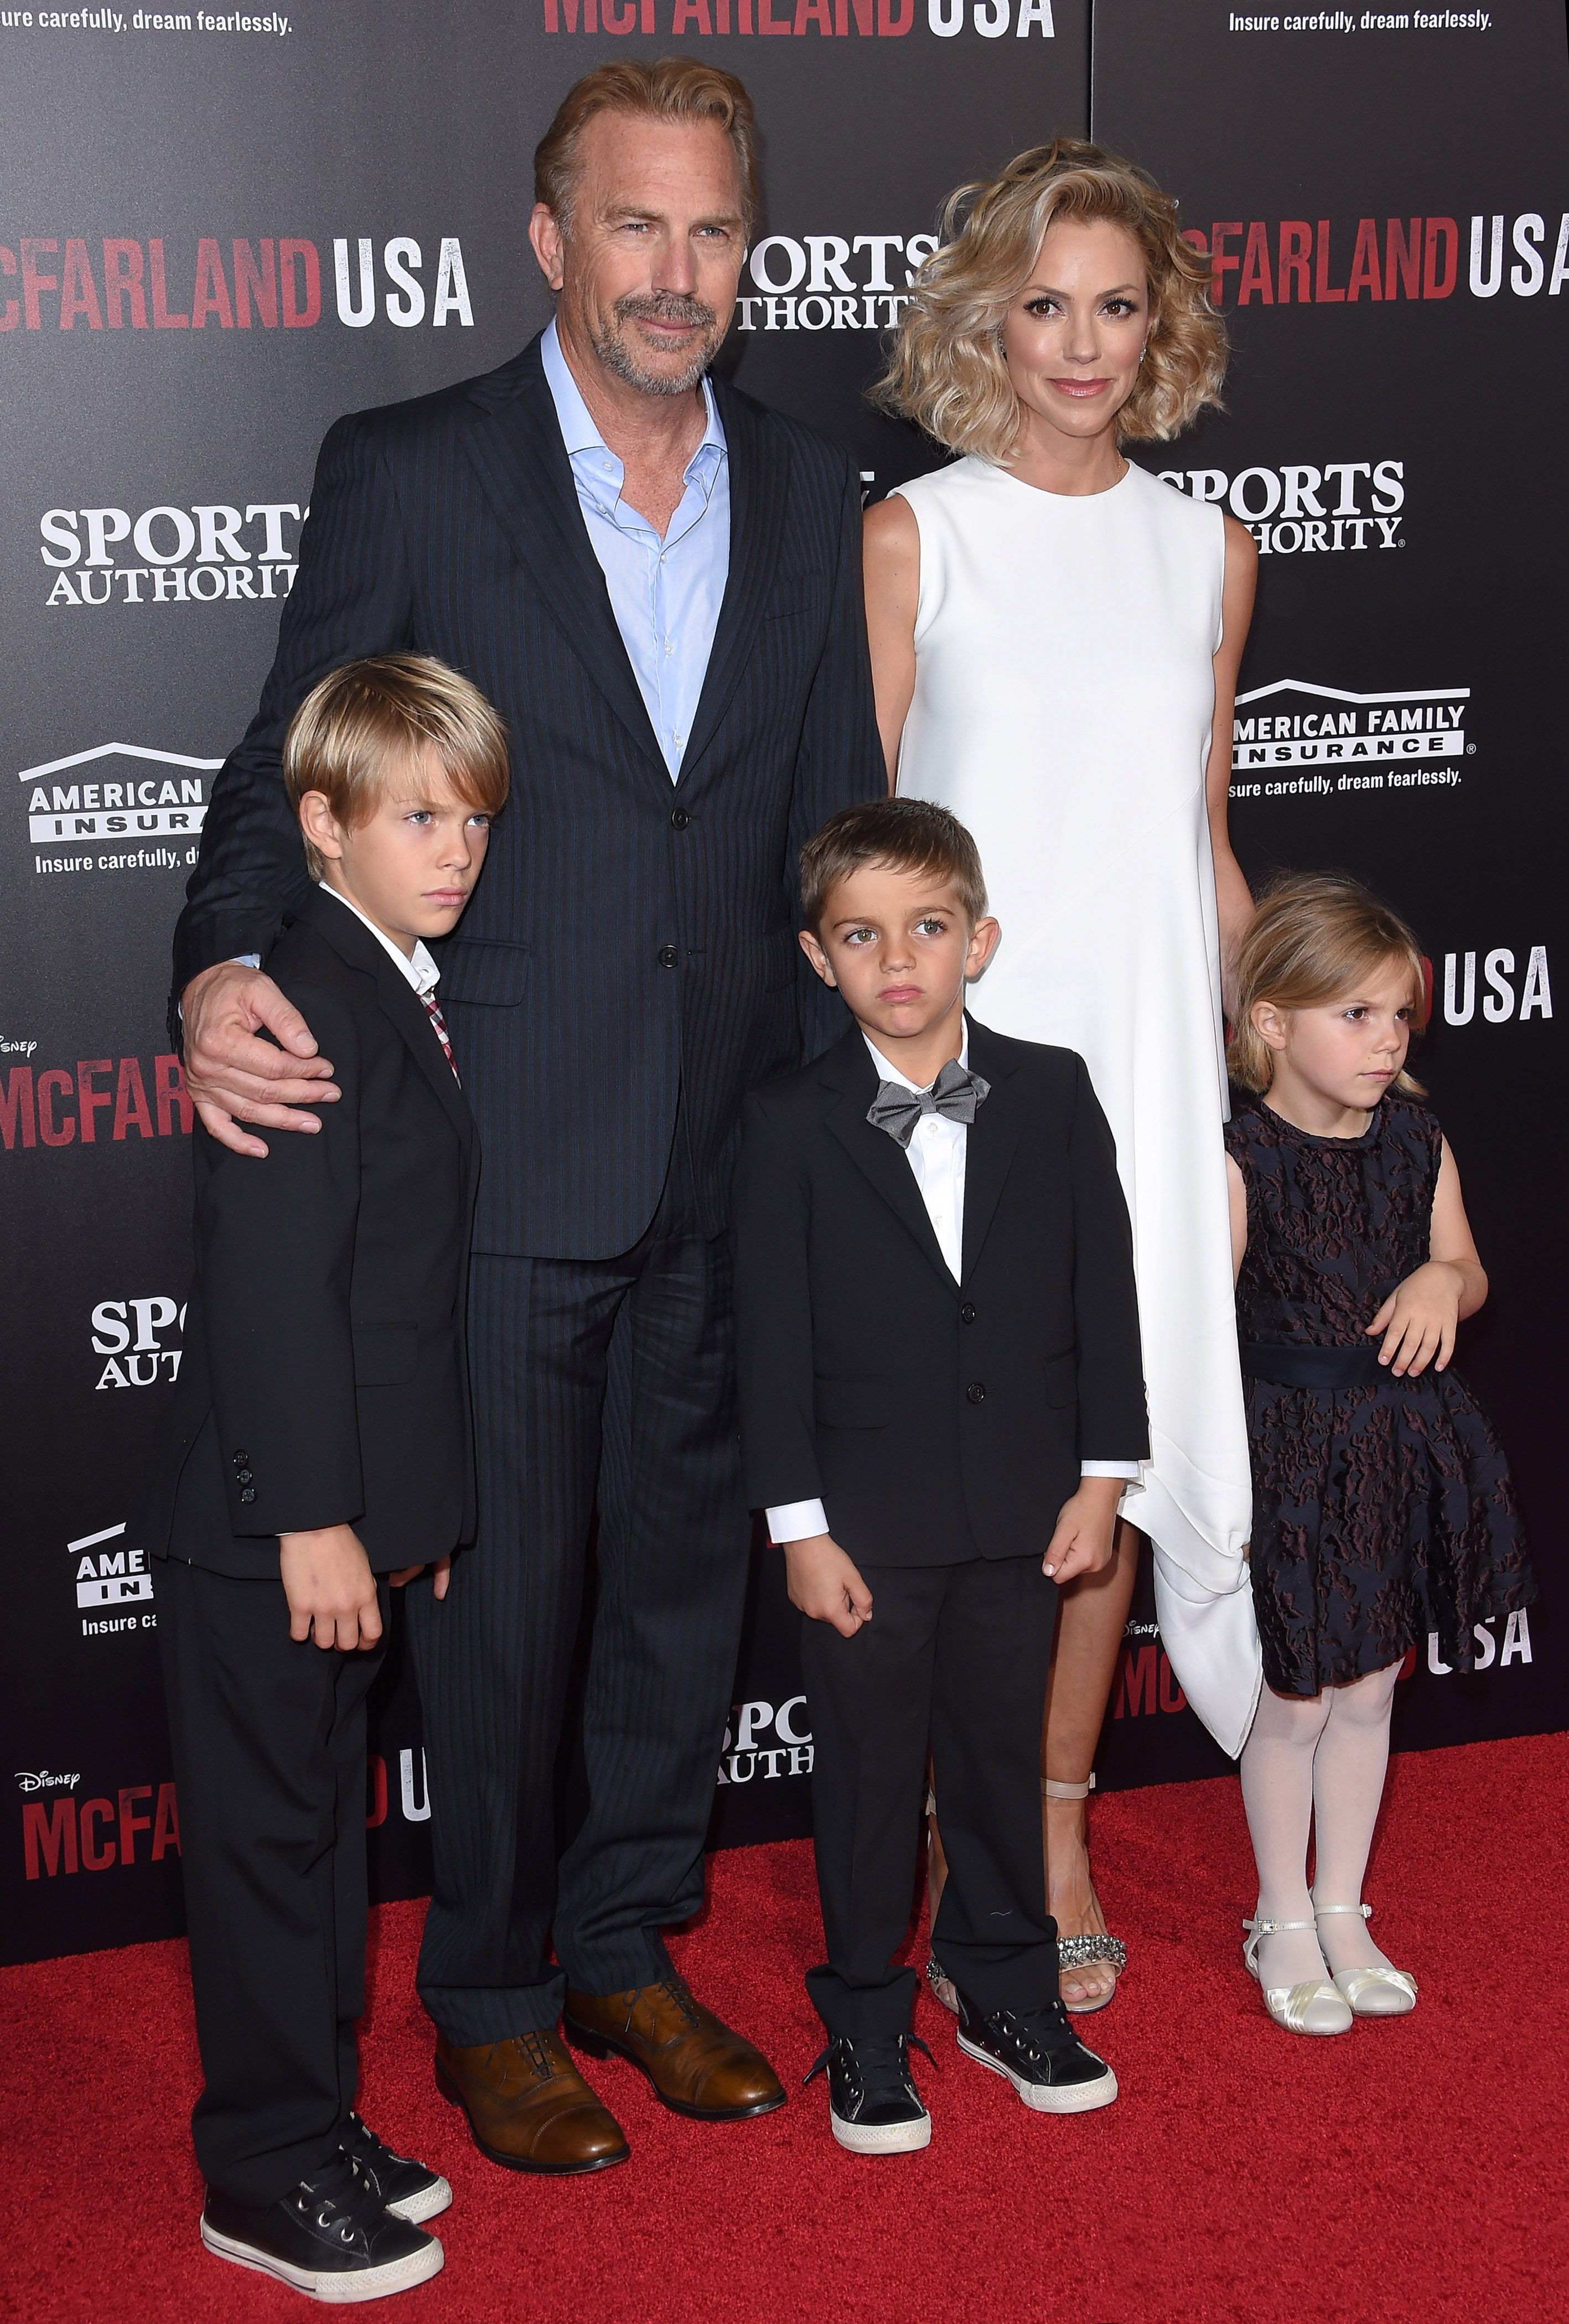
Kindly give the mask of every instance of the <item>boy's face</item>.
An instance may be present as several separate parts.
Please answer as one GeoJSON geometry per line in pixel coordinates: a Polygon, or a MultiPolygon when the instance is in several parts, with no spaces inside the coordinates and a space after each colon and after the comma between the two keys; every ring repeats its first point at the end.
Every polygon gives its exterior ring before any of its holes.
{"type": "Polygon", "coordinates": [[[407,768],[392,774],[369,821],[352,828],[338,824],[324,794],[309,792],[300,799],[300,825],[327,862],[327,882],[351,899],[409,955],[417,939],[445,936],[455,926],[473,892],[487,848],[491,817],[457,797],[434,751],[429,745],[407,768]]]}
{"type": "Polygon", "coordinates": [[[917,1039],[937,1028],[962,1008],[965,979],[979,974],[991,957],[1000,936],[999,923],[988,917],[972,924],[954,884],[940,878],[872,862],[860,867],[829,890],[818,931],[802,930],[798,941],[823,981],[841,991],[857,1020],[869,1033],[897,1040],[917,1039]]]}

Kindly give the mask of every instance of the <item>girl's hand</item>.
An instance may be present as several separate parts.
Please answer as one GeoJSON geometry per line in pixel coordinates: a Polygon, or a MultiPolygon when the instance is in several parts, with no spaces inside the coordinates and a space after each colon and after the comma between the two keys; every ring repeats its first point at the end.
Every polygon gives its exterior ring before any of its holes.
{"type": "Polygon", "coordinates": [[[1082,1478],[1079,1489],[1063,1506],[1043,1562],[1043,1572],[1060,1585],[1082,1574],[1103,1571],[1112,1557],[1118,1508],[1125,1485],[1121,1478],[1082,1478]]]}
{"type": "Polygon", "coordinates": [[[1417,1377],[1432,1362],[1435,1371],[1444,1371],[1452,1357],[1466,1278],[1459,1266],[1442,1260],[1430,1260],[1404,1280],[1382,1304],[1367,1329],[1370,1337],[1383,1334],[1378,1360],[1396,1377],[1417,1377]]]}
{"type": "Polygon", "coordinates": [[[376,1585],[363,1546],[350,1524],[339,1525],[280,1536],[281,1575],[290,1609],[291,1639],[300,1643],[311,1637],[319,1648],[347,1650],[373,1648],[383,1636],[376,1585]]]}
{"type": "Polygon", "coordinates": [[[826,1534],[784,1544],[788,1592],[791,1602],[809,1618],[829,1622],[844,1637],[852,1638],[872,1615],[872,1597],[854,1563],[831,1536],[826,1534]]]}

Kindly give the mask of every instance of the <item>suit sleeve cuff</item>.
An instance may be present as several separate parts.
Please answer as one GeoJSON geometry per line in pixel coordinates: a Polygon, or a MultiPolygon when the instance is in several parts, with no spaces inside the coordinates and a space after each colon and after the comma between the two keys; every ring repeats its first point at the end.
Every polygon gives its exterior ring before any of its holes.
{"type": "Polygon", "coordinates": [[[767,1508],[765,1514],[770,1540],[777,1545],[828,1533],[829,1529],[823,1501],[819,1499],[767,1508]]]}
{"type": "Polygon", "coordinates": [[[1140,1465],[1138,1462],[1098,1461],[1086,1460],[1081,1462],[1081,1477],[1108,1477],[1122,1479],[1131,1482],[1140,1482],[1141,1473],[1140,1465]]]}

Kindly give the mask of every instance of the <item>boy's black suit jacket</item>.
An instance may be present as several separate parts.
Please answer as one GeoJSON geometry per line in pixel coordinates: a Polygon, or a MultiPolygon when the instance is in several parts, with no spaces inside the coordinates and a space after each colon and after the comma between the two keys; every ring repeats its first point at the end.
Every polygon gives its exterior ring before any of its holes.
{"type": "Polygon", "coordinates": [[[479,1173],[479,1146],[470,1111],[420,1000],[369,929],[333,897],[309,889],[265,964],[332,1058],[341,1099],[321,1109],[319,1133],[272,1133],[264,1162],[235,1155],[196,1128],[196,1259],[177,1394],[153,1456],[145,1522],[148,1547],[235,1576],[277,1577],[277,1534],[352,1521],[377,1572],[434,1559],[474,1534],[474,1504],[465,1331],[468,1248],[479,1173]]]}
{"type": "Polygon", "coordinates": [[[1082,1060],[1074,1052],[1003,1038],[969,1019],[969,1066],[992,1085],[967,1135],[961,1282],[946,1266],[904,1149],[865,1119],[880,1078],[858,1028],[812,1065],[753,1093],[745,1101],[734,1212],[741,1410],[746,1496],[755,1508],[822,1498],[833,1537],[854,1557],[874,1564],[917,1565],[1043,1554],[1063,1502],[1076,1489],[1082,1459],[1136,1461],[1149,1452],[1131,1232],[1110,1131],[1082,1060]]]}
{"type": "Polygon", "coordinates": [[[424,398],[340,420],[323,443],[274,663],[251,727],[217,779],[175,943],[175,993],[211,963],[267,947],[306,886],[299,835],[280,771],[283,733],[308,688],[346,659],[405,649],[433,654],[469,676],[509,723],[513,794],[494,831],[482,882],[458,932],[441,946],[441,997],[487,1157],[475,1248],[501,1255],[592,1259],[628,1250],[651,1222],[666,1176],[678,1100],[689,1141],[701,1230],[723,1232],[742,1093],[833,1039],[838,1005],[806,967],[797,946],[796,858],[804,841],[837,808],[886,792],[865,642],[860,559],[860,493],[852,459],[808,429],[714,381],[729,454],[731,526],[728,584],[677,785],[659,747],[589,540],[537,340],[499,370],[424,398]]]}

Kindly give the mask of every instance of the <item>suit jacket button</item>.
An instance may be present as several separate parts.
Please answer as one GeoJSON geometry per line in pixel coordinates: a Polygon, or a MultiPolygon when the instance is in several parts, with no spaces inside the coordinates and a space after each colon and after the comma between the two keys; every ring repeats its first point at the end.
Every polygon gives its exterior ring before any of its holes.
{"type": "Polygon", "coordinates": [[[966,1325],[973,1323],[976,1316],[976,1309],[973,1304],[965,1303],[960,1309],[960,1319],[966,1325]]]}
{"type": "Polygon", "coordinates": [[[237,1468],[245,1464],[249,1460],[248,1452],[244,1450],[237,1450],[232,1456],[233,1465],[237,1468]]]}
{"type": "Polygon", "coordinates": [[[660,948],[657,956],[658,963],[662,968],[672,969],[678,965],[679,954],[677,946],[667,944],[660,948]]]}
{"type": "Polygon", "coordinates": [[[986,1394],[985,1384],[977,1381],[970,1384],[965,1390],[967,1400],[973,1405],[978,1405],[984,1401],[986,1394]]]}
{"type": "Polygon", "coordinates": [[[691,819],[689,814],[684,807],[677,807],[671,811],[670,821],[672,827],[678,831],[683,831],[689,827],[691,819]]]}
{"type": "Polygon", "coordinates": [[[248,1467],[237,1471],[237,1482],[242,1486],[249,1486],[253,1480],[253,1472],[248,1467]]]}
{"type": "Polygon", "coordinates": [[[243,1505],[254,1503],[256,1495],[253,1487],[246,1487],[238,1496],[243,1505]]]}

